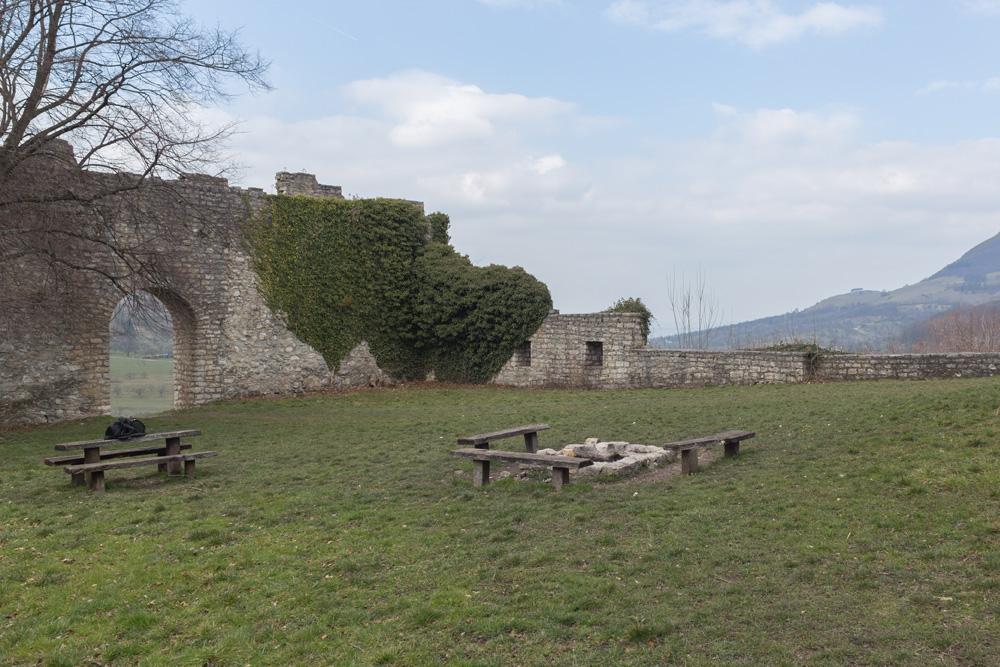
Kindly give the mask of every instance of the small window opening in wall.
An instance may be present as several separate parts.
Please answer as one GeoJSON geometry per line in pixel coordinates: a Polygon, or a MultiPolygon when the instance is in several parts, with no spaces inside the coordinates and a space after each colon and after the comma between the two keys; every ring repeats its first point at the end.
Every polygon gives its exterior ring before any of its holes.
{"type": "Polygon", "coordinates": [[[585,366],[603,366],[603,342],[597,341],[586,341],[586,349],[585,366]]]}
{"type": "Polygon", "coordinates": [[[531,367],[531,343],[529,341],[516,348],[514,354],[514,366],[519,367],[531,367]]]}

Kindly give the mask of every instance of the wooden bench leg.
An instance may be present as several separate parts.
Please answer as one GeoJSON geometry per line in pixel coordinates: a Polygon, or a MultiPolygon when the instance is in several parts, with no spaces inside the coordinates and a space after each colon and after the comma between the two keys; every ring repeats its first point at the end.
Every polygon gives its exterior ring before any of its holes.
{"type": "Polygon", "coordinates": [[[90,473],[90,489],[94,492],[105,492],[105,486],[104,471],[95,471],[90,473]]]}
{"type": "Polygon", "coordinates": [[[81,486],[86,484],[86,478],[85,480],[86,475],[83,473],[77,473],[72,475],[72,484],[81,486]]]}
{"type": "MultiPolygon", "coordinates": [[[[180,454],[180,437],[166,438],[166,456],[173,456],[180,454]]],[[[181,461],[172,461],[167,464],[167,471],[169,475],[181,475],[181,461]]]]}
{"type": "Polygon", "coordinates": [[[524,435],[526,452],[531,453],[538,453],[538,437],[537,433],[528,433],[524,435]]]}
{"type": "Polygon", "coordinates": [[[473,460],[473,481],[474,487],[480,487],[489,482],[490,470],[490,461],[473,460]]]}
{"type": "MultiPolygon", "coordinates": [[[[167,463],[162,463],[157,466],[158,472],[162,473],[167,472],[167,463]]],[[[165,451],[161,453],[157,452],[157,457],[162,457],[167,455],[165,451]]]]}
{"type": "Polygon", "coordinates": [[[184,476],[193,478],[195,475],[195,459],[189,460],[184,460],[184,476]]]}
{"type": "Polygon", "coordinates": [[[698,472],[698,451],[695,447],[691,449],[683,450],[681,452],[681,469],[682,475],[690,475],[698,472]]]}
{"type": "Polygon", "coordinates": [[[736,456],[739,452],[739,448],[740,446],[739,441],[731,442],[733,441],[725,441],[724,445],[725,449],[725,457],[732,457],[736,456]]]}
{"type": "MultiPolygon", "coordinates": [[[[87,464],[100,462],[100,448],[84,448],[84,463],[87,464]]],[[[95,483],[91,473],[85,473],[85,479],[88,485],[92,489],[94,489],[95,483]]],[[[103,473],[101,473],[102,476],[101,485],[103,491],[103,473]]]]}
{"type": "Polygon", "coordinates": [[[552,482],[555,489],[560,490],[565,485],[569,484],[569,468],[553,467],[552,472],[552,482]]]}

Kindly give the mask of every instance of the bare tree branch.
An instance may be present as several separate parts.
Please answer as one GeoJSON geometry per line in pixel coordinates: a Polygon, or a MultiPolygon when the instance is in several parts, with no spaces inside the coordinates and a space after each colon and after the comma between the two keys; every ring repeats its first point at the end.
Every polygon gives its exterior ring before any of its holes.
{"type": "MultiPolygon", "coordinates": [[[[222,156],[222,144],[235,125],[211,126],[198,120],[200,110],[228,100],[241,89],[253,91],[268,90],[266,61],[240,43],[238,33],[202,27],[181,14],[176,0],[0,0],[0,320],[44,300],[43,292],[81,272],[99,276],[125,295],[139,282],[155,284],[166,280],[158,254],[172,231],[155,227],[156,213],[141,203],[155,190],[153,197],[170,198],[169,183],[159,179],[193,172],[224,173],[231,165],[222,156]],[[24,275],[34,275],[41,269],[48,278],[15,290],[24,275]]],[[[192,207],[192,224],[212,225],[192,207]]]]}

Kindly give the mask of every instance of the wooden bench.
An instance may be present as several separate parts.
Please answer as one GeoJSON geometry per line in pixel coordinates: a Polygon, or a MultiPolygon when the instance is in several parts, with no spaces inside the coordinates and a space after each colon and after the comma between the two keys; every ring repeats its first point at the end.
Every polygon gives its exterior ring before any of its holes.
{"type": "Polygon", "coordinates": [[[537,433],[542,430],[546,430],[551,427],[546,424],[531,424],[523,426],[506,429],[494,432],[458,438],[457,445],[471,445],[478,449],[489,450],[489,443],[494,441],[523,435],[527,453],[538,453],[538,438],[537,433]]]}
{"type": "MultiPolygon", "coordinates": [[[[154,454],[160,457],[166,456],[166,444],[161,444],[100,452],[100,461],[112,459],[138,456],[144,454],[154,454]]],[[[72,465],[85,463],[84,453],[45,458],[44,463],[49,466],[72,465]]],[[[193,446],[189,443],[180,443],[180,450],[189,450],[193,446]]],[[[162,470],[165,471],[165,462],[162,470]]]]}
{"type": "Polygon", "coordinates": [[[525,453],[491,450],[474,447],[454,450],[449,453],[453,457],[473,459],[473,483],[475,487],[480,487],[489,482],[490,463],[493,461],[502,462],[526,463],[551,467],[553,472],[552,480],[554,488],[558,490],[564,485],[569,483],[569,470],[592,465],[592,460],[558,455],[539,454],[531,452],[525,453]]]}
{"type": "Polygon", "coordinates": [[[90,487],[93,491],[101,492],[105,490],[104,477],[104,471],[112,469],[120,469],[154,465],[162,466],[166,464],[177,464],[184,462],[184,477],[194,477],[196,459],[218,456],[216,451],[203,451],[176,455],[170,455],[145,458],[135,458],[114,462],[101,462],[89,464],[72,465],[64,467],[65,472],[75,476],[89,474],[91,480],[90,487]]]}
{"type": "Polygon", "coordinates": [[[734,430],[695,439],[664,444],[663,448],[681,452],[682,475],[689,475],[698,472],[698,449],[721,444],[725,446],[725,457],[735,457],[739,451],[739,443],[743,440],[755,437],[755,432],[734,430]]]}
{"type": "Polygon", "coordinates": [[[82,460],[79,454],[44,459],[47,465],[65,465],[64,471],[71,475],[73,484],[82,485],[87,480],[92,491],[105,491],[104,472],[108,470],[154,465],[171,475],[180,475],[183,463],[184,476],[193,476],[195,459],[217,456],[217,452],[202,452],[181,454],[182,449],[190,449],[190,445],[182,445],[180,439],[201,435],[201,431],[186,430],[152,434],[120,440],[92,440],[55,444],[56,451],[83,450],[82,460]],[[106,449],[119,445],[158,441],[163,440],[165,444],[117,449],[106,449]],[[128,458],[154,453],[158,456],[144,458],[128,458]]]}

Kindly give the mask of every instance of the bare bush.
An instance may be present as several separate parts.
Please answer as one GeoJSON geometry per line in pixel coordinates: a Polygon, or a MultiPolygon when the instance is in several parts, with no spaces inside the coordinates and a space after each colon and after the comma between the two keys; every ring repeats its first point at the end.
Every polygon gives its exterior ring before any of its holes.
{"type": "Polygon", "coordinates": [[[693,282],[688,282],[682,272],[679,279],[676,274],[667,280],[667,295],[675,325],[678,347],[682,349],[705,349],[709,348],[722,320],[722,315],[717,298],[707,287],[704,275],[699,269],[693,282]]]}
{"type": "Polygon", "coordinates": [[[915,352],[930,353],[972,352],[985,353],[995,353],[1000,351],[1000,305],[993,303],[985,305],[956,309],[930,320],[926,326],[926,335],[912,346],[915,352]]]}

